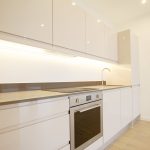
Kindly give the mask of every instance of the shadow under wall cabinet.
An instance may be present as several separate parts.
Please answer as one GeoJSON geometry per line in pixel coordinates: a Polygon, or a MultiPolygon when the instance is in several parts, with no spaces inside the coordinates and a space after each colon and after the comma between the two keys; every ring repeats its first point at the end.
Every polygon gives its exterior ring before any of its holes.
{"type": "Polygon", "coordinates": [[[61,97],[57,98],[46,99],[30,102],[26,102],[17,104],[13,104],[0,106],[0,149],[3,150],[59,150],[70,150],[69,142],[70,140],[69,113],[68,115],[69,107],[69,101],[67,97],[61,97]]]}
{"type": "Polygon", "coordinates": [[[73,5],[71,0],[50,0],[46,1],[38,0],[39,1],[33,0],[27,1],[19,0],[21,1],[15,0],[10,1],[8,0],[2,0],[0,7],[0,38],[2,39],[16,42],[43,48],[75,55],[80,56],[92,57],[98,59],[102,58],[117,62],[117,42],[116,33],[111,28],[107,26],[101,21],[97,18],[93,16],[77,5],[73,5]]]}

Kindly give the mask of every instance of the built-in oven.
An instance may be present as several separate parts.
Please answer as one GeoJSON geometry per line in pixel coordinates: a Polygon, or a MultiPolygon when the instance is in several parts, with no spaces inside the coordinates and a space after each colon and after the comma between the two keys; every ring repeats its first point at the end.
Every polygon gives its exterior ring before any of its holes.
{"type": "Polygon", "coordinates": [[[101,137],[102,137],[103,133],[102,122],[103,121],[102,116],[102,93],[100,92],[89,92],[91,93],[77,94],[70,97],[70,119],[71,137],[71,150],[82,150],[88,146],[101,137]]]}

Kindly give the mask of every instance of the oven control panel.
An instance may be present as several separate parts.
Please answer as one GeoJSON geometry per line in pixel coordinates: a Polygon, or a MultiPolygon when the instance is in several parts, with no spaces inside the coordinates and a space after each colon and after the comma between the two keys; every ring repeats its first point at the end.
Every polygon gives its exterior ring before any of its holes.
{"type": "Polygon", "coordinates": [[[96,92],[98,91],[94,92],[83,93],[71,95],[69,98],[70,102],[70,107],[71,107],[87,103],[95,101],[102,100],[102,92],[100,91],[96,92]]]}
{"type": "Polygon", "coordinates": [[[89,96],[86,96],[86,101],[91,101],[92,100],[92,96],[91,95],[87,95],[89,96]]]}

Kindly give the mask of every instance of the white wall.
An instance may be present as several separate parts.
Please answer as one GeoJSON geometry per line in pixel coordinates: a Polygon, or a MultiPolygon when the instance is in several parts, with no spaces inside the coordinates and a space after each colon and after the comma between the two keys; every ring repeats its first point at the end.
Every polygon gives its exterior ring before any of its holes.
{"type": "Polygon", "coordinates": [[[109,74],[109,72],[105,72],[104,75],[104,79],[108,80],[109,85],[110,84],[129,84],[129,72],[119,67],[119,68],[115,65],[99,61],[88,59],[86,58],[66,56],[58,54],[50,53],[45,52],[43,49],[39,49],[32,47],[14,43],[4,41],[0,40],[0,84],[3,83],[23,83],[46,82],[58,82],[81,81],[96,81],[101,80],[101,71],[104,67],[108,67],[112,70],[109,74]]]}
{"type": "Polygon", "coordinates": [[[138,35],[139,39],[139,47],[140,65],[140,71],[141,89],[141,112],[142,118],[146,120],[150,120],[150,68],[149,70],[150,64],[150,14],[149,16],[145,16],[145,18],[140,19],[131,23],[127,25],[123,26],[121,30],[124,29],[130,28],[134,33],[138,35]]]}
{"type": "Polygon", "coordinates": [[[11,43],[3,41],[0,41],[0,83],[18,83],[39,82],[58,82],[79,81],[90,81],[101,80],[101,74],[100,72],[102,67],[109,67],[109,64],[91,60],[75,57],[59,55],[48,53],[43,50],[27,46],[11,43]]]}

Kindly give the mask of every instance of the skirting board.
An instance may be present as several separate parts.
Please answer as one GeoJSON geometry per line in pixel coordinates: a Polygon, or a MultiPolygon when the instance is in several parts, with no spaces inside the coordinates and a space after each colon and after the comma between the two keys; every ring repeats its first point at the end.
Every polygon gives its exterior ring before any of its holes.
{"type": "Polygon", "coordinates": [[[140,120],[140,115],[136,118],[125,127],[122,129],[120,129],[122,130],[118,133],[111,139],[107,142],[100,148],[97,150],[107,150],[107,148],[109,148],[118,138],[130,128],[132,128],[137,121],[140,120]]]}

